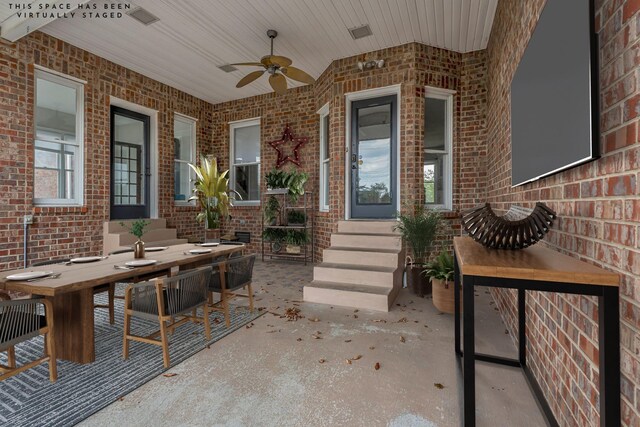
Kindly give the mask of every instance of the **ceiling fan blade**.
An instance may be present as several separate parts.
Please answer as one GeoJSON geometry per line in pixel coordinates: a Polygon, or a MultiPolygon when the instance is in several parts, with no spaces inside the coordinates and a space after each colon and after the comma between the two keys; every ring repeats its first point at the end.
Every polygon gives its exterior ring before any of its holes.
{"type": "Polygon", "coordinates": [[[302,70],[291,66],[281,69],[282,73],[287,77],[300,82],[304,83],[311,84],[315,83],[315,79],[308,74],[302,70]]]}
{"type": "Polygon", "coordinates": [[[263,64],[259,62],[248,62],[244,63],[236,63],[230,64],[228,65],[237,66],[263,66],[263,64]]]}
{"type": "Polygon", "coordinates": [[[248,74],[239,81],[235,87],[240,88],[252,82],[260,77],[265,71],[263,70],[257,70],[259,71],[255,71],[248,74]]]}
{"type": "Polygon", "coordinates": [[[273,74],[269,77],[269,82],[271,86],[277,94],[281,94],[285,93],[287,89],[287,85],[285,77],[281,74],[277,73],[273,74]]]}
{"type": "Polygon", "coordinates": [[[271,65],[276,65],[280,67],[287,67],[292,64],[292,60],[288,58],[283,56],[272,55],[268,55],[261,58],[261,63],[267,67],[271,65]]]}

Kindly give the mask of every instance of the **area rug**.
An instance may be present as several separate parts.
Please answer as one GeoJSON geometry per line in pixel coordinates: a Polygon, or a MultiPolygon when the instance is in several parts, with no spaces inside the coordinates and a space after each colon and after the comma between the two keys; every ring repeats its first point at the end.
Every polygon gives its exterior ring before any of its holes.
{"type": "MultiPolygon", "coordinates": [[[[123,320],[123,300],[115,299],[116,323],[110,326],[108,319],[108,309],[95,309],[96,362],[84,365],[58,360],[58,382],[51,384],[48,378],[48,364],[43,364],[0,383],[0,425],[23,426],[45,425],[50,426],[70,426],[78,423],[164,372],[161,347],[131,341],[129,360],[122,359],[123,320]]],[[[231,306],[231,327],[226,328],[222,313],[211,313],[212,339],[205,341],[203,325],[189,322],[177,328],[171,337],[169,346],[172,366],[176,365],[260,316],[262,313],[256,310],[252,313],[245,307],[231,306]]],[[[42,356],[43,341],[41,337],[16,346],[16,357],[19,365],[42,356]]],[[[158,324],[141,319],[133,318],[131,331],[137,335],[146,335],[158,330],[158,324]]],[[[106,294],[96,295],[96,303],[106,304],[106,294]]],[[[6,353],[0,354],[0,364],[6,364],[6,353]]]]}

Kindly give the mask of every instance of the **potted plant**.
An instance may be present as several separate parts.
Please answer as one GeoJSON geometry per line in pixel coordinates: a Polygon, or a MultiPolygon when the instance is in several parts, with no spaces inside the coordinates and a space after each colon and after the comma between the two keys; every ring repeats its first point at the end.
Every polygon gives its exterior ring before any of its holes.
{"type": "Polygon", "coordinates": [[[199,166],[189,163],[189,167],[194,171],[196,178],[192,181],[194,182],[193,195],[189,200],[198,200],[202,209],[196,216],[197,222],[204,222],[205,226],[205,241],[209,236],[209,232],[212,238],[219,238],[222,219],[228,217],[229,207],[233,206],[233,201],[236,197],[240,197],[240,194],[228,188],[228,170],[219,174],[216,158],[209,159],[201,155],[199,166]]]}
{"type": "Polygon", "coordinates": [[[271,242],[271,251],[274,253],[279,253],[282,249],[282,243],[286,238],[286,230],[277,228],[267,228],[263,230],[262,237],[265,241],[271,242]]]}
{"type": "Polygon", "coordinates": [[[285,241],[287,245],[286,248],[286,252],[290,254],[301,254],[301,247],[309,242],[309,236],[305,230],[287,230],[285,241]]]}
{"type": "Polygon", "coordinates": [[[415,294],[421,297],[431,293],[430,284],[421,273],[425,268],[428,254],[435,239],[442,222],[442,218],[440,212],[435,210],[426,209],[421,204],[413,208],[411,213],[406,214],[398,213],[399,223],[393,228],[397,231],[399,231],[403,239],[412,251],[413,258],[407,257],[410,261],[406,263],[406,271],[407,283],[409,287],[413,287],[415,294]]]}
{"type": "Polygon", "coordinates": [[[425,274],[431,281],[433,289],[433,303],[436,308],[442,312],[449,313],[454,313],[454,285],[452,280],[454,276],[454,261],[452,255],[446,251],[442,251],[427,267],[425,274]]]}
{"type": "Polygon", "coordinates": [[[306,215],[303,211],[292,209],[287,212],[287,224],[290,225],[304,225],[306,222],[306,215]]]}
{"type": "Polygon", "coordinates": [[[264,211],[264,217],[266,225],[278,225],[278,220],[280,216],[281,207],[277,197],[271,195],[268,199],[265,206],[264,211]]]}
{"type": "Polygon", "coordinates": [[[287,176],[285,180],[286,188],[288,188],[288,193],[293,203],[296,203],[299,197],[305,194],[304,186],[307,181],[309,177],[307,173],[300,171],[300,172],[293,169],[287,174],[287,176]]]}
{"type": "Polygon", "coordinates": [[[276,169],[274,168],[269,172],[265,174],[265,182],[268,189],[274,190],[279,189],[283,189],[287,188],[286,181],[288,175],[285,171],[276,169]]]}
{"type": "Polygon", "coordinates": [[[141,219],[132,222],[130,225],[124,222],[120,222],[120,225],[124,228],[128,230],[130,234],[134,235],[137,239],[133,246],[134,252],[134,258],[139,259],[144,258],[145,254],[145,245],[141,238],[145,233],[145,229],[151,222],[141,219]]]}

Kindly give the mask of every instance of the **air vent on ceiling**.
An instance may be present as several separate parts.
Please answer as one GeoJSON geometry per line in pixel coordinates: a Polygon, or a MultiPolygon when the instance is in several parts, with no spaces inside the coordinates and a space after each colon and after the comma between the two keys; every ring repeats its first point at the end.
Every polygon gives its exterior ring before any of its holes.
{"type": "Polygon", "coordinates": [[[232,65],[228,64],[223,65],[217,67],[225,72],[229,73],[235,71],[239,70],[238,69],[232,65]]]}
{"type": "Polygon", "coordinates": [[[159,18],[149,12],[142,7],[138,7],[126,13],[129,14],[128,15],[145,25],[149,25],[158,21],[159,21],[159,18]]]}
{"type": "Polygon", "coordinates": [[[372,32],[369,26],[370,25],[365,25],[358,27],[349,29],[349,31],[353,39],[359,39],[372,35],[372,32]]]}

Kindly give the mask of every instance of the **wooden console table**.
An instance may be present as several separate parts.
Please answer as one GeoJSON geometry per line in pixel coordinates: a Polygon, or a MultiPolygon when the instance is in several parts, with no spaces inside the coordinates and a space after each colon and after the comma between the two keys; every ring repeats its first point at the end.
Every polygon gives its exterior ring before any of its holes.
{"type": "Polygon", "coordinates": [[[527,290],[598,296],[600,405],[600,426],[620,426],[620,349],[618,275],[539,245],[516,251],[488,249],[468,237],[456,237],[454,241],[455,263],[455,354],[460,359],[463,376],[463,426],[475,426],[475,360],[522,368],[527,382],[551,426],[559,426],[545,398],[526,361],[526,319],[525,314],[527,290]],[[518,359],[514,359],[475,353],[474,286],[518,289],[518,359]],[[463,352],[460,345],[460,286],[463,292],[463,352]]]}

